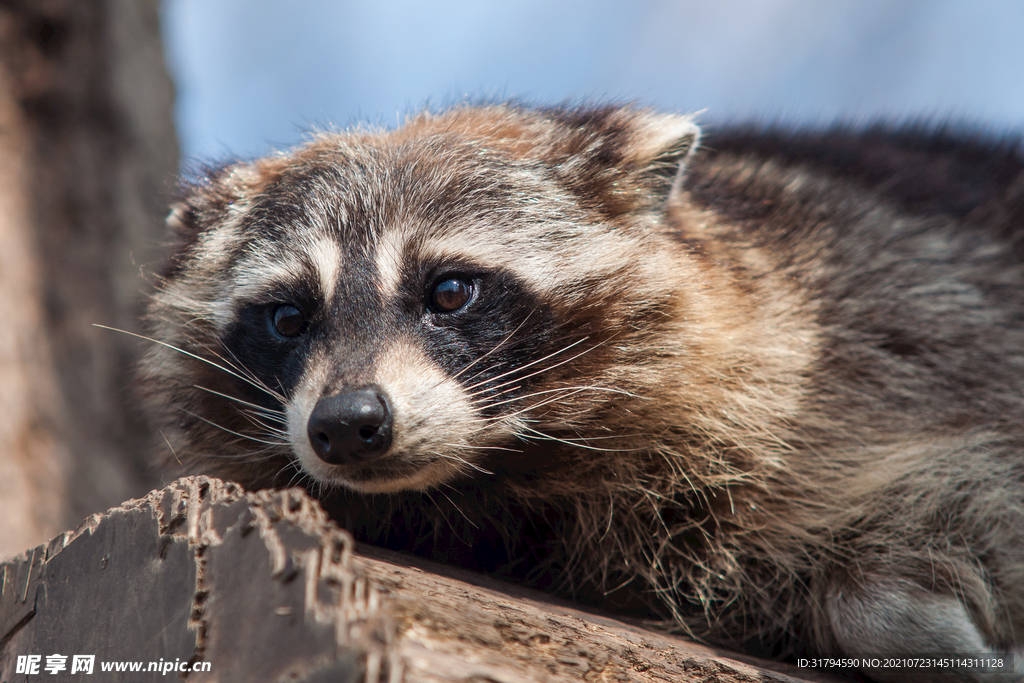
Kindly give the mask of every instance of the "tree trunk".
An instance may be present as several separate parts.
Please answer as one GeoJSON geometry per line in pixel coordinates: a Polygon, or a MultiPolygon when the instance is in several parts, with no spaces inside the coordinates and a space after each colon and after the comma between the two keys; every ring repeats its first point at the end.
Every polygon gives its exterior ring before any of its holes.
{"type": "Polygon", "coordinates": [[[0,558],[41,542],[88,514],[151,488],[141,454],[148,450],[148,436],[132,406],[127,377],[140,346],[130,337],[92,326],[98,324],[136,331],[143,284],[139,271],[153,262],[178,158],[171,116],[173,90],[163,64],[156,0],[1,0],[0,5],[0,467],[0,558]]]}
{"type": "Polygon", "coordinates": [[[94,673],[102,675],[104,667],[137,663],[140,668],[130,681],[196,680],[205,682],[380,683],[571,683],[577,681],[632,683],[789,683],[838,681],[820,672],[758,661],[550,602],[546,597],[474,575],[377,550],[374,555],[355,554],[351,537],[329,521],[320,506],[301,490],[246,492],[236,485],[194,476],[89,519],[77,529],[0,567],[0,681],[36,680],[24,670],[34,656],[41,675],[48,655],[64,655],[68,675],[75,655],[93,656],[94,673]]]}

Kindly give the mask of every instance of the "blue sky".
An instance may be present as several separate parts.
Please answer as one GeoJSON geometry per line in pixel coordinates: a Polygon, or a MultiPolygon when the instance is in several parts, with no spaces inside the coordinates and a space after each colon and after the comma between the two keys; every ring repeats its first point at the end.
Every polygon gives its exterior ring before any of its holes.
{"type": "Polygon", "coordinates": [[[796,123],[918,116],[967,119],[998,129],[1024,130],[1024,3],[1007,0],[712,0],[703,2],[654,0],[613,1],[479,0],[345,2],[332,0],[164,0],[163,21],[168,61],[178,89],[176,118],[186,160],[258,155],[298,143],[309,128],[367,122],[393,126],[410,111],[473,97],[554,103],[569,99],[634,100],[666,110],[701,113],[701,122],[741,118],[780,119],[796,123]]]}

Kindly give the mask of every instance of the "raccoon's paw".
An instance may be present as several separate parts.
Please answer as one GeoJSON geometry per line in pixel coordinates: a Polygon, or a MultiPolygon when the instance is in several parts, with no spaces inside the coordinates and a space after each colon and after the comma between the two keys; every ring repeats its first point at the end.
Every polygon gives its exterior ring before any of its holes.
{"type": "Polygon", "coordinates": [[[890,658],[889,666],[862,669],[865,673],[881,683],[954,683],[1024,683],[1024,665],[1018,651],[1006,669],[985,671],[938,667],[916,667],[905,662],[905,658],[922,656],[951,657],[959,655],[1005,657],[1007,653],[997,653],[988,643],[964,606],[956,597],[927,591],[906,580],[886,576],[873,582],[864,582],[834,590],[828,598],[826,608],[830,627],[839,647],[846,656],[890,658]]]}

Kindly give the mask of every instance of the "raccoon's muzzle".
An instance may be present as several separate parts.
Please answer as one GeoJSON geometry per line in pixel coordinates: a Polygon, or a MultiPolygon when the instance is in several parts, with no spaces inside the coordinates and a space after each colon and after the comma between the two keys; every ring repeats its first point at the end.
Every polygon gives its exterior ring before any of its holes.
{"type": "Polygon", "coordinates": [[[384,455],[390,449],[392,438],[393,416],[387,397],[381,389],[375,386],[368,386],[360,389],[344,391],[321,397],[310,415],[307,431],[310,444],[317,456],[327,464],[336,465],[365,463],[384,455]]]}

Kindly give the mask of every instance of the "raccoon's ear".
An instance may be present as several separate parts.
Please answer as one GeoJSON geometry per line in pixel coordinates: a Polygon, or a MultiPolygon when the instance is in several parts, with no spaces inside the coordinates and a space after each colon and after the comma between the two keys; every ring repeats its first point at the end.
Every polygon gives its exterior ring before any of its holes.
{"type": "Polygon", "coordinates": [[[177,235],[184,235],[198,231],[198,219],[196,207],[189,203],[187,199],[178,201],[171,205],[171,209],[166,219],[166,224],[171,231],[177,235]]]}
{"type": "Polygon", "coordinates": [[[557,136],[554,163],[558,176],[583,202],[612,216],[661,206],[679,192],[686,162],[697,146],[700,130],[691,117],[661,114],[624,107],[608,107],[595,110],[562,110],[555,118],[564,128],[565,132],[557,136]]]}
{"type": "Polygon", "coordinates": [[[687,162],[697,147],[700,139],[700,130],[691,117],[675,115],[650,115],[643,118],[643,123],[635,134],[638,141],[634,153],[634,162],[641,176],[647,176],[655,192],[668,201],[672,201],[680,192],[687,162]]]}
{"type": "Polygon", "coordinates": [[[166,223],[176,236],[188,240],[218,221],[235,205],[246,197],[255,193],[265,178],[254,164],[232,163],[204,168],[201,173],[186,181],[179,188],[179,200],[172,204],[166,223]]]}

